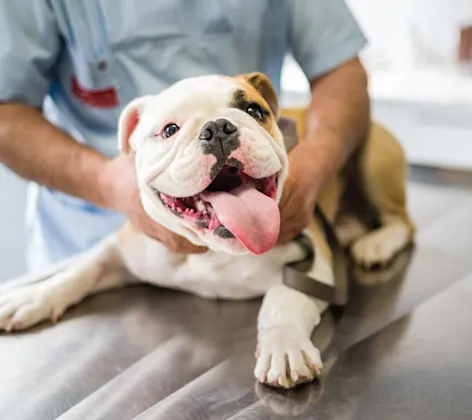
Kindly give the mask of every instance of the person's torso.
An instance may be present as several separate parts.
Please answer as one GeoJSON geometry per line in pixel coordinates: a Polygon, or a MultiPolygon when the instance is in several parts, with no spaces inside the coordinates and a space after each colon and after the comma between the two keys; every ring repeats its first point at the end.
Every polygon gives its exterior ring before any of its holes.
{"type": "Polygon", "coordinates": [[[148,1],[121,0],[51,0],[64,41],[64,49],[57,63],[56,74],[45,109],[52,121],[66,129],[75,137],[108,155],[117,154],[116,129],[119,113],[127,103],[138,96],[156,93],[182,78],[214,73],[233,75],[254,71],[266,72],[278,88],[281,69],[286,49],[287,10],[285,1],[273,0],[244,1],[238,0],[158,0],[148,1]]]}
{"type": "MultiPolygon", "coordinates": [[[[119,115],[124,106],[137,96],[159,93],[163,89],[182,78],[215,73],[234,75],[258,70],[268,75],[278,90],[281,70],[287,47],[286,43],[289,18],[286,1],[276,0],[89,0],[51,0],[63,41],[63,48],[58,58],[49,94],[44,103],[44,114],[50,121],[70,134],[78,141],[86,144],[109,156],[118,155],[116,134],[119,115]]],[[[66,257],[89,248],[104,236],[118,227],[125,219],[112,211],[105,211],[81,200],[44,187],[33,185],[34,192],[30,197],[30,219],[28,223],[31,237],[30,266],[35,268],[50,262],[66,257]]]]}

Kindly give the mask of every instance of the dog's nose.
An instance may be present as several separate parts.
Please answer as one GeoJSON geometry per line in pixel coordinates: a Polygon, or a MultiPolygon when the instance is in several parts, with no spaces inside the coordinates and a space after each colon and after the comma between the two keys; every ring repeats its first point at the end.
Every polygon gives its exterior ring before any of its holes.
{"type": "Polygon", "coordinates": [[[228,158],[232,151],[236,150],[240,145],[238,128],[232,123],[226,119],[218,119],[215,121],[208,121],[203,127],[200,133],[199,137],[204,154],[213,154],[219,162],[224,161],[228,158]]]}
{"type": "Polygon", "coordinates": [[[225,119],[218,119],[215,121],[210,121],[205,124],[201,131],[199,138],[204,141],[210,141],[216,137],[220,140],[224,140],[226,138],[231,134],[237,131],[237,127],[229,121],[225,119]]]}

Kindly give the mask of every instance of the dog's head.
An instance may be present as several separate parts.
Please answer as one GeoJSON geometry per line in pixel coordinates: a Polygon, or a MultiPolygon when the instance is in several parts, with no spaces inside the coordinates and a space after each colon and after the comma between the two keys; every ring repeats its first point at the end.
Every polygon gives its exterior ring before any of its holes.
{"type": "Polygon", "coordinates": [[[159,223],[194,243],[214,250],[240,254],[249,252],[260,254],[268,251],[275,245],[279,232],[280,218],[278,206],[288,169],[287,155],[282,134],[277,123],[279,110],[276,94],[268,78],[259,72],[233,78],[222,76],[205,76],[181,80],[157,95],[137,98],[123,110],[119,124],[119,136],[120,148],[124,153],[135,152],[137,177],[143,206],[148,214],[159,223]]]}

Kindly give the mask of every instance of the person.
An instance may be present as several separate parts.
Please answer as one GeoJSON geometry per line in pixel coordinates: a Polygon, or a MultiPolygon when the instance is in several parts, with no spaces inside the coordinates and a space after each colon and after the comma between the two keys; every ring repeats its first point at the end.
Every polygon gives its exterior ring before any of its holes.
{"type": "Polygon", "coordinates": [[[117,228],[127,219],[149,236],[161,242],[174,252],[195,253],[206,251],[165,230],[146,215],[139,200],[132,158],[119,155],[116,138],[117,120],[123,107],[136,96],[157,93],[170,84],[186,77],[215,73],[231,75],[259,71],[269,76],[279,94],[282,65],[287,54],[292,54],[310,82],[312,96],[306,137],[290,154],[291,171],[280,206],[281,216],[280,243],[287,242],[303,230],[314,207],[318,191],[343,164],[352,151],[366,135],[369,118],[369,105],[366,73],[358,57],[366,39],[344,0],[269,0],[259,1],[205,0],[115,0],[111,1],[27,0],[0,0],[0,161],[16,173],[29,181],[26,228],[28,241],[27,262],[30,270],[37,270],[57,261],[88,249],[117,228]]]}

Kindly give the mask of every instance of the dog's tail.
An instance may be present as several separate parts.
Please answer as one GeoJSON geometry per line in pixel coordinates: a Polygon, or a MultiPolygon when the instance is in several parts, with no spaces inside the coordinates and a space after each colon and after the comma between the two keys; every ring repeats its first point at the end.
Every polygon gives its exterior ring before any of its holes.
{"type": "Polygon", "coordinates": [[[31,273],[26,274],[22,276],[7,280],[4,283],[0,284],[0,294],[13,289],[45,280],[66,269],[71,265],[75,263],[84,257],[83,255],[79,255],[66,259],[62,260],[54,264],[39,272],[31,273]]]}

